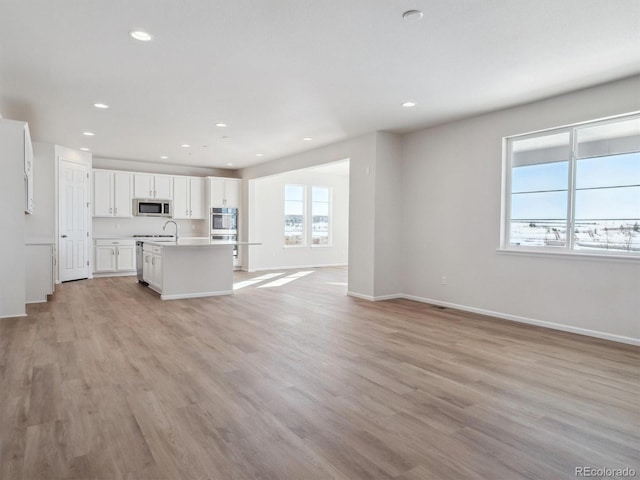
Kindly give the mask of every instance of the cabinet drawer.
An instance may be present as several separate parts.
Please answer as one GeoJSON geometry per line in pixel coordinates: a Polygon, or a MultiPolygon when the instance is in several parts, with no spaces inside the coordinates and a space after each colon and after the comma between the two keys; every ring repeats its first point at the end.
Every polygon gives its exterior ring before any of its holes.
{"type": "Polygon", "coordinates": [[[135,241],[128,239],[101,239],[95,241],[96,246],[135,246],[135,241]]]}

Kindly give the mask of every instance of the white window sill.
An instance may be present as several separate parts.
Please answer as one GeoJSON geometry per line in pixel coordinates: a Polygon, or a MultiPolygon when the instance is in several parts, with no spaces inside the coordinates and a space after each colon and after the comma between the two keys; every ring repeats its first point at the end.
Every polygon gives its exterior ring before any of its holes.
{"type": "Polygon", "coordinates": [[[598,261],[631,262],[640,262],[640,255],[636,254],[602,253],[588,253],[581,251],[574,251],[570,252],[564,251],[555,251],[547,249],[515,248],[499,248],[496,250],[499,254],[533,256],[537,256],[553,258],[562,258],[580,260],[592,259],[598,261]]]}
{"type": "Polygon", "coordinates": [[[283,245],[282,249],[292,249],[307,248],[307,245],[283,245]]]}
{"type": "Polygon", "coordinates": [[[332,244],[329,244],[325,245],[311,245],[312,248],[333,248],[333,246],[332,244]]]}

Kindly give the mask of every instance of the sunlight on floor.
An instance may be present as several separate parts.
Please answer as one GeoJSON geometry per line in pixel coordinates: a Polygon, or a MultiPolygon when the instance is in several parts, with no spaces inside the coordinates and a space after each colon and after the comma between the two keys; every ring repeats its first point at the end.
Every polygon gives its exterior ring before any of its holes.
{"type": "Polygon", "coordinates": [[[286,284],[296,280],[314,272],[312,271],[302,271],[286,276],[288,277],[281,278],[266,284],[258,286],[257,288],[267,288],[278,287],[286,284]]]}
{"type": "Polygon", "coordinates": [[[284,271],[279,273],[275,273],[267,274],[249,280],[238,282],[233,285],[233,289],[236,290],[240,289],[274,278],[279,276],[284,275],[284,271]]]}

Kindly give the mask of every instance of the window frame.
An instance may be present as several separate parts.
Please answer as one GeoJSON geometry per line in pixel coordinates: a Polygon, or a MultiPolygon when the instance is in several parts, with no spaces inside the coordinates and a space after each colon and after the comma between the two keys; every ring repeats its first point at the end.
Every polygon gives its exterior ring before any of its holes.
{"type": "Polygon", "coordinates": [[[640,261],[640,252],[601,250],[594,251],[576,250],[574,234],[575,222],[576,188],[576,167],[578,159],[577,154],[577,131],[582,128],[599,126],[640,117],[640,110],[595,120],[588,121],[521,134],[503,137],[502,147],[503,155],[502,188],[501,197],[500,246],[497,251],[507,253],[519,253],[549,256],[587,257],[598,257],[640,261]],[[510,245],[511,228],[513,159],[513,143],[517,140],[524,140],[548,135],[569,133],[569,144],[570,152],[569,159],[567,189],[566,244],[561,247],[510,245]]]}
{"type": "Polygon", "coordinates": [[[282,203],[283,209],[283,213],[282,217],[283,225],[282,231],[283,235],[283,248],[300,248],[307,247],[307,219],[308,215],[307,208],[307,184],[290,183],[292,184],[286,183],[283,189],[283,199],[282,203]],[[286,215],[287,217],[286,206],[287,202],[292,200],[287,200],[286,191],[288,186],[302,187],[302,244],[288,244],[284,243],[286,236],[286,215]]]}
{"type": "MultiPolygon", "coordinates": [[[[333,233],[332,222],[333,218],[332,211],[332,195],[333,191],[332,187],[324,185],[312,185],[310,191],[311,198],[309,203],[310,207],[310,213],[309,217],[310,221],[310,246],[313,248],[328,248],[333,246],[333,233]],[[328,228],[328,233],[327,244],[319,244],[317,245],[313,243],[313,205],[314,201],[313,196],[313,188],[322,188],[327,190],[328,194],[327,206],[328,228]]],[[[326,203],[324,202],[316,202],[319,203],[326,203]]]]}

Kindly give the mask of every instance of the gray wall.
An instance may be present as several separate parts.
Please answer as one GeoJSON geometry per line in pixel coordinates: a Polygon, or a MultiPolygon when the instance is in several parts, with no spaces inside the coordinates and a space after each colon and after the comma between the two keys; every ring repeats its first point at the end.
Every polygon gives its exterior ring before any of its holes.
{"type": "Polygon", "coordinates": [[[518,107],[452,123],[406,135],[403,140],[403,160],[402,177],[404,208],[403,231],[406,238],[402,265],[403,293],[422,299],[474,309],[516,320],[555,324],[569,330],[603,332],[609,336],[640,338],[640,262],[578,257],[551,257],[499,253],[501,210],[502,137],[640,110],[640,76],[630,79],[585,90],[518,107]],[[443,274],[447,276],[447,285],[440,285],[443,274]]]}
{"type": "Polygon", "coordinates": [[[2,166],[2,175],[0,175],[0,205],[2,205],[2,218],[0,234],[0,318],[25,315],[25,225],[24,146],[24,122],[19,122],[7,120],[0,120],[0,162],[2,166]]]}

